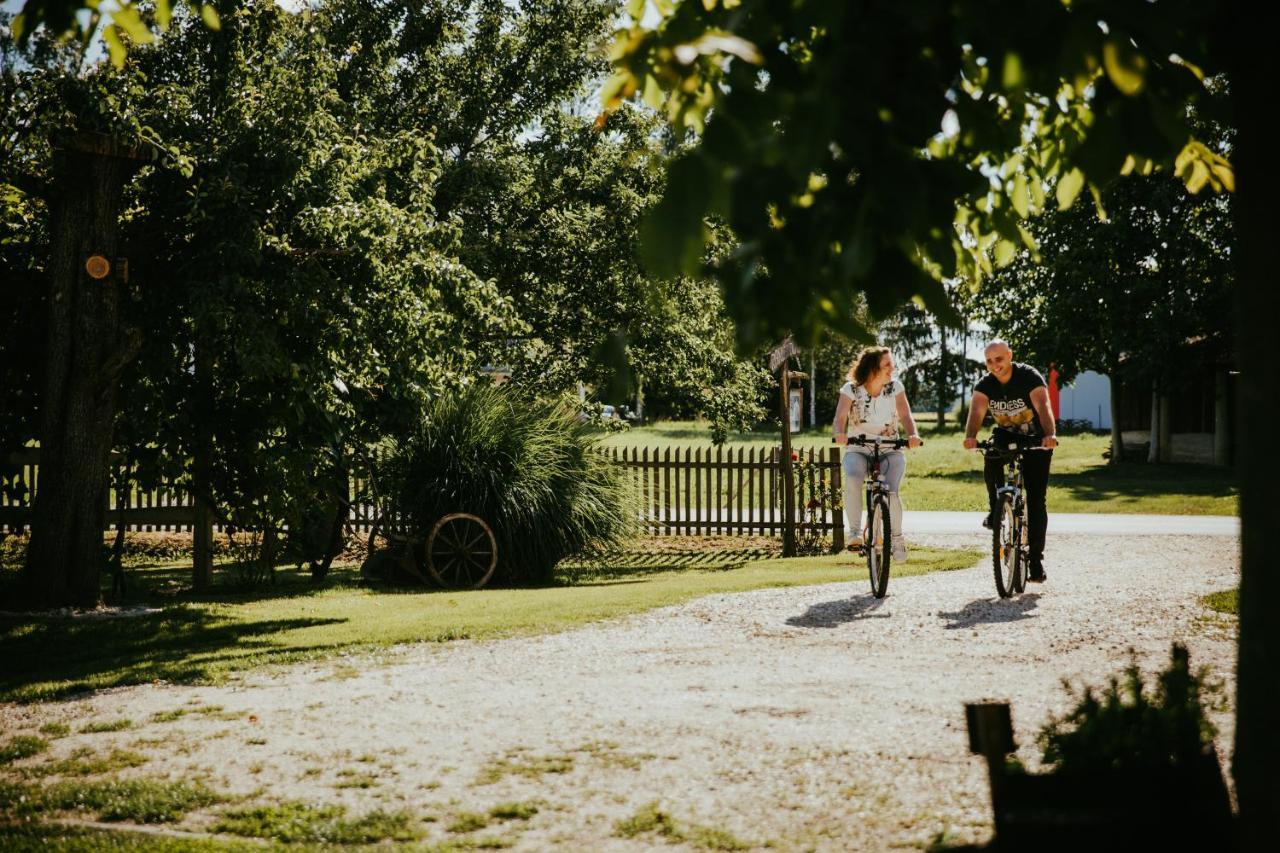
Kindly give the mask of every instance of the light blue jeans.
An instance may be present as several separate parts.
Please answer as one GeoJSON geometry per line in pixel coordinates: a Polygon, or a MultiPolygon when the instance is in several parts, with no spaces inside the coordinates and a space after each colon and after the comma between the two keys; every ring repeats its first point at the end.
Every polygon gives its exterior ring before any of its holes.
{"type": "MultiPolygon", "coordinates": [[[[850,448],[844,453],[843,466],[845,475],[843,492],[846,523],[846,540],[861,539],[864,484],[870,469],[870,455],[850,448]]],[[[892,531],[895,539],[903,535],[902,507],[899,492],[906,467],[905,456],[901,450],[893,450],[881,455],[881,470],[890,491],[889,502],[892,531]]]]}

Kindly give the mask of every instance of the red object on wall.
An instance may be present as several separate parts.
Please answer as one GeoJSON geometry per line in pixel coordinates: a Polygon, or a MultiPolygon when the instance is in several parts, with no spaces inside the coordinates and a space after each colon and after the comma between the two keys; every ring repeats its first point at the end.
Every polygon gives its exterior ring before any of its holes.
{"type": "Polygon", "coordinates": [[[1050,363],[1049,367],[1048,384],[1048,391],[1049,399],[1053,414],[1055,419],[1061,419],[1061,411],[1059,403],[1060,396],[1059,393],[1058,380],[1059,374],[1056,368],[1056,363],[1050,363]]]}

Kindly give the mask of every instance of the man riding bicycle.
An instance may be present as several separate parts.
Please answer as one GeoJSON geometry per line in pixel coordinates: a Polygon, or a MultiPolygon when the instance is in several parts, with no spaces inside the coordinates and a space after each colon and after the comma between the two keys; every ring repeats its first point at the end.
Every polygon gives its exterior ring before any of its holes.
{"type": "MultiPolygon", "coordinates": [[[[995,423],[991,437],[1002,444],[1015,443],[1021,446],[1041,446],[1044,452],[1026,454],[1022,464],[1027,503],[1030,569],[1027,580],[1037,582],[1046,580],[1043,558],[1047,527],[1046,495],[1053,449],[1057,446],[1055,415],[1049,401],[1047,384],[1040,373],[1028,365],[1014,362],[1012,351],[1006,341],[996,339],[985,347],[985,360],[989,373],[975,385],[965,431],[964,448],[973,450],[977,445],[977,434],[989,410],[995,423]]],[[[983,467],[989,503],[989,514],[983,526],[991,526],[991,513],[996,512],[996,490],[1004,478],[1004,462],[997,456],[988,456],[983,467]]]]}

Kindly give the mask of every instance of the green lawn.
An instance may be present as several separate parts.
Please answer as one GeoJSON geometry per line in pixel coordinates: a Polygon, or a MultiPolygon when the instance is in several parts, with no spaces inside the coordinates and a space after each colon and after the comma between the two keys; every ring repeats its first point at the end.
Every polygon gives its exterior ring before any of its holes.
{"type": "MultiPolygon", "coordinates": [[[[1111,466],[1102,454],[1110,448],[1108,435],[1082,434],[1063,436],[1054,458],[1048,501],[1050,512],[1102,512],[1125,513],[1231,515],[1238,513],[1238,490],[1232,470],[1207,466],[1126,462],[1111,466]]],[[[909,452],[907,477],[903,493],[904,505],[911,510],[949,510],[982,512],[985,502],[982,480],[982,459],[977,453],[963,451],[961,430],[956,426],[940,430],[921,424],[925,446],[909,452]]],[[[612,434],[601,440],[605,447],[710,447],[710,430],[707,424],[694,422],[668,422],[612,434]]],[[[731,447],[776,447],[779,440],[777,433],[731,434],[727,445],[731,447]]],[[[798,448],[830,448],[829,430],[798,434],[793,441],[798,448]]]]}
{"type": "MultiPolygon", "coordinates": [[[[86,690],[158,680],[187,683],[215,683],[235,672],[266,664],[326,657],[345,650],[375,650],[398,644],[543,633],[677,603],[707,594],[856,580],[850,594],[865,593],[864,570],[850,554],[784,559],[771,558],[768,550],[723,548],[676,553],[625,552],[602,562],[564,567],[557,586],[532,589],[490,589],[466,592],[425,591],[421,589],[377,590],[362,586],[353,567],[337,568],[328,587],[315,591],[297,572],[280,570],[276,588],[256,595],[223,595],[198,600],[160,593],[190,575],[186,565],[159,566],[131,572],[135,601],[152,601],[154,610],[122,619],[0,616],[0,701],[26,701],[54,698],[86,690]]],[[[983,557],[976,551],[915,548],[910,563],[894,567],[895,576],[969,567],[983,557]]]]}
{"type": "Polygon", "coordinates": [[[1213,610],[1220,613],[1239,616],[1239,587],[1232,589],[1212,593],[1201,598],[1203,604],[1213,610]]]}

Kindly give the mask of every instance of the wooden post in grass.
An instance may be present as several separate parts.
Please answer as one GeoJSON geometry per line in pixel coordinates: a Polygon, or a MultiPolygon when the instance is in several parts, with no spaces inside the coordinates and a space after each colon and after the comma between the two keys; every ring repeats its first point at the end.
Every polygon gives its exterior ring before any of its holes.
{"type": "Polygon", "coordinates": [[[783,557],[791,557],[796,555],[794,470],[792,464],[790,425],[790,404],[789,383],[792,373],[789,369],[789,359],[799,351],[789,336],[770,355],[770,371],[781,370],[780,375],[781,459],[783,486],[783,557]]]}

